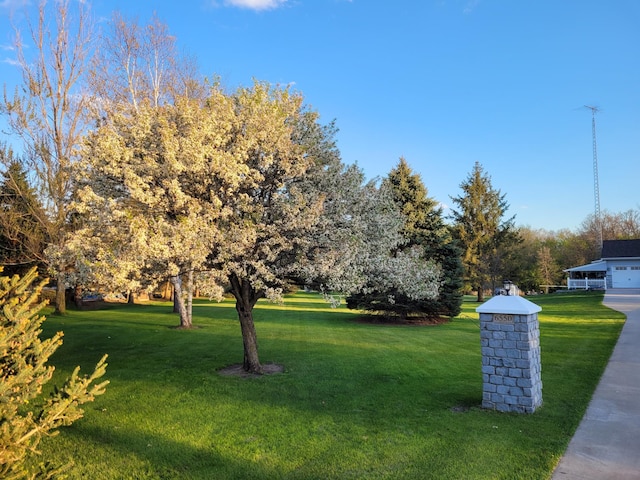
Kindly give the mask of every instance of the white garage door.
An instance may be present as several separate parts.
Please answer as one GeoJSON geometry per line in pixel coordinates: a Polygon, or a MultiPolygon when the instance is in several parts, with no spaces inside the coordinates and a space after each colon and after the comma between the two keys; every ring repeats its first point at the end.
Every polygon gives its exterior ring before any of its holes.
{"type": "Polygon", "coordinates": [[[613,288],[640,288],[640,266],[619,266],[614,268],[612,278],[612,284],[613,288]]]}

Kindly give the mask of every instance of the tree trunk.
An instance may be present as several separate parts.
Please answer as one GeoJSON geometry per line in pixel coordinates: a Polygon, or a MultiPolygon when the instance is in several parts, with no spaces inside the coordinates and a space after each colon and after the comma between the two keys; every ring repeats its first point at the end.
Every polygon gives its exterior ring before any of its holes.
{"type": "Polygon", "coordinates": [[[183,300],[182,295],[182,281],[179,275],[172,276],[170,280],[174,288],[174,305],[177,307],[180,318],[180,324],[179,328],[191,328],[192,326],[191,319],[188,314],[187,309],[183,300]]]}
{"type": "Polygon", "coordinates": [[[74,289],[74,302],[77,308],[81,308],[83,305],[83,299],[82,295],[83,291],[81,286],[80,285],[76,285],[74,289]]]}
{"type": "Polygon", "coordinates": [[[252,312],[252,308],[244,303],[241,298],[236,301],[236,309],[238,313],[242,333],[244,350],[243,369],[248,372],[253,373],[263,373],[258,354],[258,349],[256,332],[252,312]]]}
{"type": "Polygon", "coordinates": [[[477,302],[483,302],[484,300],[484,291],[483,287],[478,287],[477,290],[477,302]]]}
{"type": "Polygon", "coordinates": [[[173,289],[172,299],[173,301],[173,313],[180,313],[180,303],[181,301],[176,294],[175,289],[173,289]]]}
{"type": "Polygon", "coordinates": [[[172,284],[168,281],[167,280],[164,284],[163,289],[163,299],[166,300],[171,300],[173,297],[172,284]]]}
{"type": "Polygon", "coordinates": [[[127,304],[131,304],[131,305],[135,303],[135,296],[134,292],[130,290],[128,293],[127,298],[127,304]]]}
{"type": "Polygon", "coordinates": [[[57,283],[56,288],[55,309],[54,313],[62,315],[66,314],[66,299],[65,276],[63,273],[58,273],[56,279],[57,283]]]}
{"type": "Polygon", "coordinates": [[[259,297],[251,287],[247,280],[239,280],[234,274],[231,278],[232,292],[236,300],[236,308],[241,327],[244,351],[243,369],[248,372],[253,373],[262,374],[263,370],[259,359],[258,352],[257,338],[253,316],[253,309],[259,297]]]}
{"type": "Polygon", "coordinates": [[[187,276],[187,281],[186,292],[187,296],[186,301],[186,312],[188,319],[189,324],[192,325],[193,300],[193,296],[194,284],[193,280],[194,276],[194,272],[193,269],[189,269],[187,276]]]}

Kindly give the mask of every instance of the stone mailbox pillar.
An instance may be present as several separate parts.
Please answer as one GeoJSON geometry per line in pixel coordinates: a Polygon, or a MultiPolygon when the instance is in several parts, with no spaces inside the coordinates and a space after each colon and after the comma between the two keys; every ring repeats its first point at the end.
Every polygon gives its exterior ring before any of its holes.
{"type": "Polygon", "coordinates": [[[492,298],[476,309],[480,316],[483,386],[483,396],[482,407],[504,412],[533,413],[542,403],[542,392],[538,313],[542,308],[519,296],[500,295],[492,298]]]}

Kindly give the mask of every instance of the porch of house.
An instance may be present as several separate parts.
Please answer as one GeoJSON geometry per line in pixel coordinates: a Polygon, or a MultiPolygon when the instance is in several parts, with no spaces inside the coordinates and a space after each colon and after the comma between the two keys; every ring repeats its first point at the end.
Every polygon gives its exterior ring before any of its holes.
{"type": "Polygon", "coordinates": [[[606,279],[602,278],[570,278],[570,276],[567,280],[567,288],[570,290],[574,289],[595,290],[607,290],[607,284],[606,279]]]}
{"type": "Polygon", "coordinates": [[[612,287],[611,279],[608,275],[607,263],[601,260],[589,264],[564,270],[567,274],[567,287],[569,290],[574,289],[592,290],[596,289],[601,290],[605,290],[612,287]]]}

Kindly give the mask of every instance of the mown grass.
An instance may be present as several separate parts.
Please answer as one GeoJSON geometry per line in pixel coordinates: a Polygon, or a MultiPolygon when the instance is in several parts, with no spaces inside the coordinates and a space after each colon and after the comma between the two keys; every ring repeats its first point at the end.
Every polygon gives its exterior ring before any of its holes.
{"type": "Polygon", "coordinates": [[[64,317],[50,317],[45,323],[45,334],[64,329],[66,341],[53,358],[59,380],[78,364],[89,370],[105,352],[109,354],[107,393],[88,406],[84,418],[41,445],[45,458],[58,462],[75,461],[70,478],[113,479],[427,479],[543,479],[549,476],[577,426],[619,334],[624,317],[601,305],[602,294],[578,293],[533,297],[544,308],[540,314],[544,405],[533,415],[502,414],[481,409],[482,386],[479,329],[475,301],[466,301],[461,316],[442,326],[387,326],[358,323],[356,314],[342,308],[332,309],[318,295],[298,293],[280,306],[260,302],[256,315],[261,361],[284,364],[285,373],[257,378],[223,377],[217,370],[242,360],[242,342],[233,304],[198,301],[194,308],[195,323],[202,328],[186,331],[171,329],[178,321],[168,304],[120,305],[100,311],[74,311],[64,317]]]}

